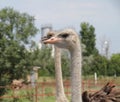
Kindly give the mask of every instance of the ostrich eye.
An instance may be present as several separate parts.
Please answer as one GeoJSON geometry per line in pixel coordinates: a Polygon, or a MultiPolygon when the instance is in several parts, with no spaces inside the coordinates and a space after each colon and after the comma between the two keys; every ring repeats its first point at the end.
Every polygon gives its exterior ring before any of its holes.
{"type": "Polygon", "coordinates": [[[70,35],[66,33],[67,34],[63,34],[59,35],[59,37],[66,38],[70,35]]]}
{"type": "Polygon", "coordinates": [[[50,34],[46,36],[48,37],[46,38],[51,38],[53,36],[50,34]]]}

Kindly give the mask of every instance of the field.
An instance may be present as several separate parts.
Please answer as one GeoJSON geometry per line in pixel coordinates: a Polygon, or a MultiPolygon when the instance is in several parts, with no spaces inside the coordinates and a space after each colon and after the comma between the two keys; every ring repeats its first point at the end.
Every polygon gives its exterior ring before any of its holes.
{"type": "MultiPolygon", "coordinates": [[[[55,82],[54,78],[46,77],[41,77],[36,84],[35,87],[33,87],[30,85],[23,85],[25,86],[19,89],[13,89],[9,86],[6,87],[7,93],[3,96],[0,97],[0,102],[55,102],[55,91],[56,87],[55,86],[55,82]]],[[[111,82],[115,84],[116,85],[116,89],[120,89],[120,77],[115,77],[117,78],[111,77],[100,77],[97,82],[95,82],[93,76],[88,76],[90,77],[83,77],[82,86],[82,91],[85,91],[86,90],[90,92],[94,92],[98,90],[104,86],[107,82],[111,82]]],[[[64,86],[66,95],[70,100],[70,81],[67,79],[64,80],[64,86]]]]}

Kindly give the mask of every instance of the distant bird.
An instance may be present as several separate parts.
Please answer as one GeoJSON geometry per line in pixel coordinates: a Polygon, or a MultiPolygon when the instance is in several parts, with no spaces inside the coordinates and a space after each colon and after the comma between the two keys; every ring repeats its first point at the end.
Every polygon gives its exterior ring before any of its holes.
{"type": "Polygon", "coordinates": [[[46,44],[53,44],[58,47],[60,48],[64,48],[69,50],[71,57],[71,70],[70,68],[71,74],[71,86],[72,98],[72,102],[82,102],[81,93],[82,95],[81,86],[81,67],[82,69],[81,65],[82,67],[81,60],[82,62],[81,53],[81,45],[80,40],[78,35],[74,30],[70,29],[65,29],[65,30],[58,32],[57,32],[53,34],[52,33],[49,35],[43,38],[43,42],[46,44]]]}

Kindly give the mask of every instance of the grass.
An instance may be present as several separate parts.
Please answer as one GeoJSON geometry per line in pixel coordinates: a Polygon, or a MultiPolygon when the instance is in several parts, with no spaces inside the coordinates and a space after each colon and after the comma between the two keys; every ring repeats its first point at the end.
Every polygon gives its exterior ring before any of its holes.
{"type": "MultiPolygon", "coordinates": [[[[0,100],[0,102],[55,102],[55,96],[37,96],[37,99],[35,95],[36,94],[35,91],[35,89],[25,90],[27,89],[23,90],[17,90],[13,92],[13,90],[8,90],[8,93],[7,91],[6,95],[3,96],[8,96],[11,98],[3,98],[3,100],[0,100]]],[[[44,92],[46,93],[44,94],[48,94],[51,93],[52,89],[51,87],[47,87],[48,88],[45,88],[44,92]]]]}
{"type": "Polygon", "coordinates": [[[55,97],[53,96],[49,96],[47,97],[46,97],[38,101],[39,102],[55,102],[55,97]]]}
{"type": "MultiPolygon", "coordinates": [[[[0,102],[36,102],[36,96],[32,96],[36,94],[36,89],[34,88],[29,88],[31,89],[24,88],[26,89],[22,89],[15,92],[15,90],[13,93],[13,90],[8,90],[8,92],[4,95],[11,96],[26,96],[24,97],[20,97],[18,98],[19,97],[9,98],[5,98],[1,101],[0,99],[0,102]]],[[[99,80],[98,84],[101,83],[103,84],[99,85],[95,85],[94,83],[94,79],[93,76],[88,76],[90,77],[83,77],[83,81],[84,81],[88,84],[85,84],[84,89],[85,90],[89,91],[92,90],[98,90],[104,86],[102,85],[104,85],[108,82],[110,81],[111,82],[115,83],[117,86],[118,89],[120,85],[120,77],[115,77],[117,78],[111,77],[102,77],[102,76],[97,79],[99,80]]],[[[42,85],[38,84],[39,86],[38,86],[39,88],[37,89],[38,95],[40,95],[44,92],[44,94],[47,94],[47,96],[37,96],[37,102],[55,102],[55,95],[51,96],[50,94],[53,93],[55,94],[55,86],[54,86],[51,84],[41,86],[42,85]],[[44,87],[44,90],[43,89],[44,87]]],[[[54,78],[46,77],[42,77],[40,78],[39,78],[38,82],[53,82],[55,81],[54,78]]],[[[66,90],[70,90],[70,86],[69,89],[64,89],[66,90]]],[[[69,98],[70,100],[70,97],[69,98]]]]}

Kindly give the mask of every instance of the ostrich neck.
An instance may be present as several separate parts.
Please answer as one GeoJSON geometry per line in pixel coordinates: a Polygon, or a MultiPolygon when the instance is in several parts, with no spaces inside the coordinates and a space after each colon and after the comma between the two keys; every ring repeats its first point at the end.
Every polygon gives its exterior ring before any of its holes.
{"type": "Polygon", "coordinates": [[[55,47],[55,69],[56,83],[56,102],[64,102],[68,102],[67,97],[65,96],[63,84],[62,76],[61,63],[61,53],[60,49],[55,46],[54,49],[55,47]],[[63,100],[64,100],[65,101],[63,101],[63,100]]]}
{"type": "Polygon", "coordinates": [[[71,59],[71,85],[72,89],[71,87],[72,91],[71,89],[72,93],[72,102],[82,102],[81,95],[81,88],[82,90],[81,83],[82,83],[81,78],[81,59],[82,61],[81,56],[81,49],[79,41],[78,44],[76,46],[75,45],[71,51],[70,49],[71,59]]]}

